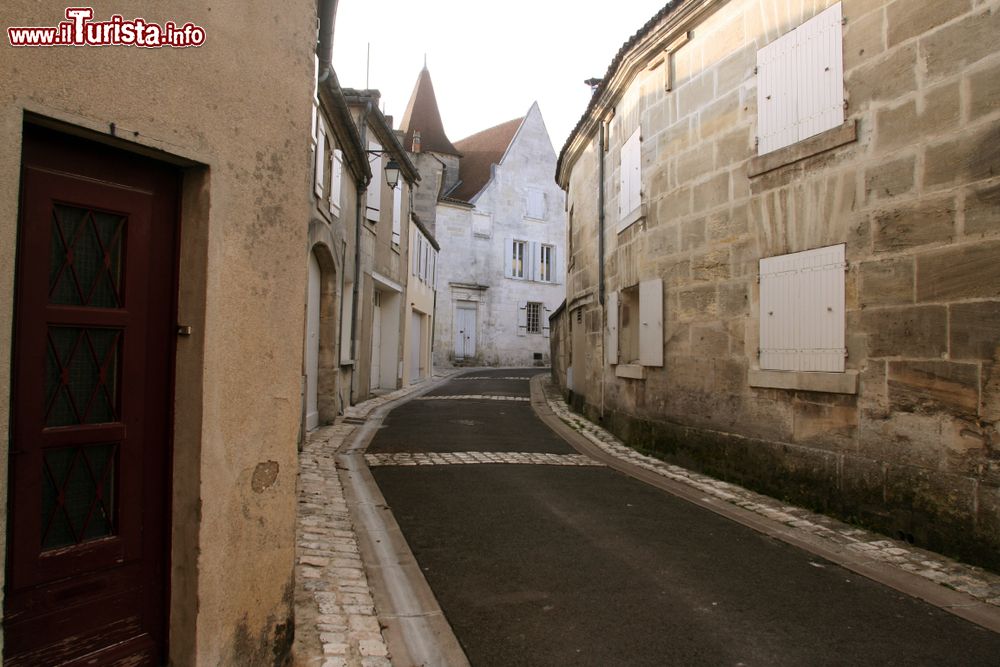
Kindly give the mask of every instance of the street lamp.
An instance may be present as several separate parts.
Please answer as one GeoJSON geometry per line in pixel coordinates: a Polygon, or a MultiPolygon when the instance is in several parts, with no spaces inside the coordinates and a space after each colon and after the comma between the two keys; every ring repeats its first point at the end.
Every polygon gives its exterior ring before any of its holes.
{"type": "Polygon", "coordinates": [[[396,160],[390,159],[385,167],[385,178],[388,185],[391,189],[395,189],[398,185],[400,173],[400,168],[396,160]]]}

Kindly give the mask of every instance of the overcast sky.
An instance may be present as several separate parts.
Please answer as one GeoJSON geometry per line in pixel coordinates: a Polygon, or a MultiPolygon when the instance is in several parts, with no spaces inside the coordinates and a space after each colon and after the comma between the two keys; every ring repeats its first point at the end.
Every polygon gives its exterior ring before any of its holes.
{"type": "Polygon", "coordinates": [[[452,142],[526,113],[533,101],[538,101],[557,154],[586,107],[591,91],[582,81],[603,75],[620,46],[665,4],[665,0],[622,0],[612,3],[587,0],[507,0],[496,3],[473,0],[339,0],[334,43],[334,66],[343,87],[362,88],[366,87],[366,54],[370,42],[371,54],[367,85],[381,91],[384,109],[398,127],[426,55],[445,129],[452,142]]]}

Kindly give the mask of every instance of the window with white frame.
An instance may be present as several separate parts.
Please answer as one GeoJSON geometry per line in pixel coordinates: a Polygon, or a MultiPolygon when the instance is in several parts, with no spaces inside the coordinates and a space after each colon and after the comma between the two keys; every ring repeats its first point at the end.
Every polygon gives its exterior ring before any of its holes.
{"type": "Polygon", "coordinates": [[[545,193],[541,190],[531,188],[526,191],[526,209],[525,217],[539,220],[545,218],[545,193]]]}
{"type": "Polygon", "coordinates": [[[553,265],[555,258],[555,246],[542,244],[540,250],[538,280],[544,282],[555,282],[555,270],[553,265]]]}
{"type": "Polygon", "coordinates": [[[525,336],[531,334],[540,334],[548,338],[550,332],[549,325],[549,316],[551,311],[541,302],[523,302],[518,306],[517,332],[519,336],[525,336]]]}
{"type": "Polygon", "coordinates": [[[641,131],[637,128],[621,147],[620,156],[619,183],[619,232],[636,221],[641,214],[641,131]]]}
{"type": "Polygon", "coordinates": [[[371,167],[372,179],[367,188],[366,207],[366,219],[372,222],[378,222],[380,214],[381,202],[381,194],[382,186],[385,182],[382,169],[382,157],[380,153],[382,149],[381,145],[373,141],[369,141],[369,150],[378,152],[372,154],[371,163],[371,167]]]}
{"type": "Polygon", "coordinates": [[[624,289],[610,292],[606,304],[606,362],[612,365],[622,365],[663,366],[663,292],[661,279],[650,279],[624,289]]]}
{"type": "Polygon", "coordinates": [[[762,48],[757,53],[758,135],[758,153],[763,155],[841,125],[844,121],[842,8],[839,2],[762,48]]]}
{"type": "Polygon", "coordinates": [[[508,277],[522,279],[527,278],[526,263],[528,242],[520,240],[508,239],[505,245],[506,249],[505,274],[508,277]]]}
{"type": "Polygon", "coordinates": [[[329,151],[329,146],[325,124],[321,117],[318,117],[316,123],[316,146],[314,158],[314,192],[317,198],[323,199],[326,177],[325,168],[327,163],[330,158],[329,151]]]}
{"type": "Polygon", "coordinates": [[[845,340],[845,244],[831,246],[759,260],[760,284],[760,366],[761,370],[844,372],[846,355],[845,340]]]}

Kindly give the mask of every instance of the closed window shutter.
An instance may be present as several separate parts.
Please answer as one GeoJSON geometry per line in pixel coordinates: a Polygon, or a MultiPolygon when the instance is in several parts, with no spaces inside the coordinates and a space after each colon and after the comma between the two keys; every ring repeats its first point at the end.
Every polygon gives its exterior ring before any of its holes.
{"type": "Polygon", "coordinates": [[[658,278],[639,282],[639,361],[642,366],[663,366],[663,299],[662,280],[658,278]]]}
{"type": "Polygon", "coordinates": [[[527,244],[528,246],[528,256],[527,260],[528,269],[525,277],[530,280],[540,280],[541,276],[540,271],[541,251],[539,242],[531,242],[527,244]]]}
{"type": "Polygon", "coordinates": [[[314,188],[314,192],[317,197],[322,198],[323,194],[324,171],[326,160],[326,135],[321,120],[318,132],[315,159],[314,188]]]}
{"type": "Polygon", "coordinates": [[[518,305],[517,322],[517,335],[521,336],[525,336],[527,332],[527,303],[522,303],[518,305]]]}
{"type": "Polygon", "coordinates": [[[350,364],[353,360],[353,355],[351,334],[353,319],[353,308],[354,302],[353,285],[349,283],[344,283],[341,299],[340,338],[340,356],[342,364],[350,364]]]}
{"type": "Polygon", "coordinates": [[[419,260],[421,248],[422,237],[418,234],[414,233],[414,243],[410,250],[412,262],[412,274],[415,276],[419,276],[419,260]]]}
{"type": "Polygon", "coordinates": [[[550,258],[552,269],[552,281],[560,285],[563,281],[563,273],[561,253],[558,252],[557,246],[553,245],[550,250],[551,253],[550,258]]]}
{"type": "Polygon", "coordinates": [[[640,132],[637,130],[630,141],[630,153],[629,202],[628,212],[630,213],[640,207],[641,203],[641,139],[640,132]]]}
{"type": "MultiPolygon", "coordinates": [[[[374,222],[379,221],[379,216],[381,201],[381,192],[384,179],[382,168],[382,156],[377,154],[371,164],[372,179],[368,186],[366,204],[367,202],[366,218],[374,222]]],[[[381,151],[381,146],[375,142],[369,142],[369,150],[376,151],[381,151]]]]}
{"type": "Polygon", "coordinates": [[[331,186],[329,196],[330,212],[336,215],[340,215],[341,202],[343,158],[343,154],[340,149],[336,149],[332,151],[331,164],[331,186]]]}
{"type": "Polygon", "coordinates": [[[832,246],[760,260],[760,368],[769,370],[843,372],[845,368],[845,245],[832,246]]]}
{"type": "Polygon", "coordinates": [[[504,238],[503,255],[504,275],[509,278],[513,277],[513,251],[514,243],[512,238],[504,238]]]}
{"type": "Polygon", "coordinates": [[[797,81],[796,89],[798,100],[798,121],[797,140],[802,140],[842,124],[844,120],[843,70],[842,47],[842,5],[837,3],[797,28],[797,53],[795,58],[797,81]]]}
{"type": "Polygon", "coordinates": [[[400,241],[402,204],[402,191],[403,187],[400,182],[393,190],[393,217],[392,242],[398,245],[400,241]]]}
{"type": "Polygon", "coordinates": [[[841,3],[837,3],[795,29],[760,49],[757,54],[758,128],[759,154],[763,155],[837,126],[844,122],[843,96],[843,63],[842,12],[841,3]]]}
{"type": "Polygon", "coordinates": [[[618,331],[619,305],[619,292],[611,292],[607,295],[606,310],[606,321],[605,344],[606,360],[608,364],[614,365],[618,363],[619,355],[619,335],[618,331]]]}

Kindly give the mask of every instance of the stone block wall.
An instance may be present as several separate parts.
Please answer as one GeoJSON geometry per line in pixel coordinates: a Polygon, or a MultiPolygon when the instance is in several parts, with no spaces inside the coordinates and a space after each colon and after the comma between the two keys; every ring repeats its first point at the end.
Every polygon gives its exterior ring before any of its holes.
{"type": "MultiPolygon", "coordinates": [[[[664,281],[664,366],[646,368],[645,380],[619,378],[598,354],[574,367],[575,393],[585,395],[586,410],[602,416],[643,446],[727,478],[854,519],[938,550],[1000,568],[1000,438],[997,433],[1000,345],[1000,146],[1000,1],[843,0],[843,58],[847,126],[778,151],[777,167],[762,170],[757,154],[756,51],[833,3],[731,0],[687,27],[691,39],[660,64],[638,68],[616,101],[605,154],[607,208],[605,269],[608,293],[656,276],[664,281]],[[841,243],[846,243],[846,367],[858,375],[857,392],[848,394],[749,386],[748,373],[757,366],[759,311],[758,259],[841,243]],[[617,233],[618,153],[634,126],[642,129],[642,198],[648,210],[645,220],[617,233]]],[[[601,155],[595,132],[566,169],[573,253],[568,277],[567,310],[597,288],[597,162],[601,155]]],[[[596,298],[585,307],[589,340],[604,350],[604,310],[596,298]]]]}

